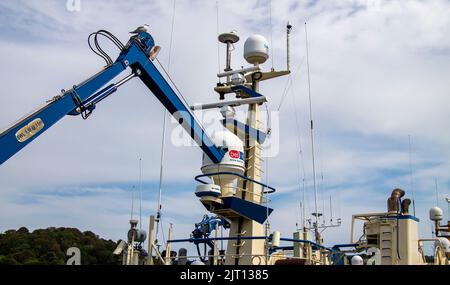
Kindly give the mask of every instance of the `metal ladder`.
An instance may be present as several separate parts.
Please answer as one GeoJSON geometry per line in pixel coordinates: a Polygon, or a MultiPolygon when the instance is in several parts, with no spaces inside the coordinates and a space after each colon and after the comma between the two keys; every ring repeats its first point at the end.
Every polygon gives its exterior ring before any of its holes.
{"type": "Polygon", "coordinates": [[[381,264],[384,265],[392,265],[393,263],[393,229],[392,225],[388,224],[381,224],[380,227],[380,242],[381,260],[381,264]]]}

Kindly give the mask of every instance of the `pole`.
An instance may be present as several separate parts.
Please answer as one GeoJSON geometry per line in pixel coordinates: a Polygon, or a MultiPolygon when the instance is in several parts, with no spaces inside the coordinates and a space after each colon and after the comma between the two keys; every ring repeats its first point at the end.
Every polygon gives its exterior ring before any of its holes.
{"type": "Polygon", "coordinates": [[[218,263],[218,239],[217,241],[218,235],[218,223],[216,223],[215,232],[214,248],[214,252],[213,254],[214,256],[213,261],[213,265],[217,265],[218,263]]]}
{"type": "MultiPolygon", "coordinates": [[[[170,255],[171,247],[170,242],[167,242],[166,244],[166,248],[165,263],[166,265],[170,265],[171,263],[171,253],[170,255]]],[[[168,241],[172,239],[172,223],[170,223],[169,228],[168,237],[168,241]]]]}
{"type": "Polygon", "coordinates": [[[149,228],[149,232],[148,251],[148,261],[149,265],[154,265],[153,257],[153,253],[154,235],[154,230],[155,216],[151,215],[150,217],[149,228]]]}
{"type": "Polygon", "coordinates": [[[288,21],[286,26],[286,30],[287,48],[287,70],[290,71],[290,35],[292,27],[291,23],[292,22],[288,21]]]}
{"type": "Polygon", "coordinates": [[[307,30],[307,24],[305,21],[305,28],[306,48],[307,60],[308,82],[309,107],[310,115],[310,123],[311,143],[312,159],[313,177],[313,181],[315,209],[315,223],[314,227],[315,233],[315,239],[316,243],[320,244],[318,228],[319,216],[318,210],[317,191],[316,179],[315,160],[314,138],[314,134],[313,117],[312,110],[311,87],[310,77],[309,58],[308,41],[307,30]]]}

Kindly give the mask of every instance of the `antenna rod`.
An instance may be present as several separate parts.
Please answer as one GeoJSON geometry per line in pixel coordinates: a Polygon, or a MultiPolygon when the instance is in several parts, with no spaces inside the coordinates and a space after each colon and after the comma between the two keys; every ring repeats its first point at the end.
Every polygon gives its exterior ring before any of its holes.
{"type": "MultiPolygon", "coordinates": [[[[162,136],[161,144],[160,161],[159,186],[158,199],[157,205],[156,226],[156,241],[157,241],[159,230],[159,226],[161,215],[161,209],[162,189],[164,165],[165,144],[166,122],[166,115],[167,111],[165,108],[163,112],[162,136]]],[[[167,69],[167,73],[170,74],[171,62],[171,58],[173,41],[174,27],[175,20],[176,4],[176,0],[173,0],[172,22],[171,31],[169,50],[167,69]]]]}
{"type": "Polygon", "coordinates": [[[318,221],[319,215],[318,211],[317,190],[316,180],[315,161],[314,138],[313,116],[312,111],[311,89],[310,76],[309,60],[308,41],[307,28],[307,24],[305,21],[305,27],[306,49],[307,62],[308,82],[308,94],[309,98],[310,120],[311,143],[312,157],[313,179],[314,194],[315,210],[315,226],[314,224],[315,232],[315,238],[317,243],[320,243],[319,237],[318,226],[318,221]]]}
{"type": "Polygon", "coordinates": [[[333,219],[332,204],[332,198],[330,194],[330,200],[329,198],[330,204],[330,220],[332,224],[333,219]]]}
{"type": "Polygon", "coordinates": [[[291,23],[292,22],[288,21],[286,27],[286,33],[287,45],[287,71],[290,71],[290,35],[292,27],[291,23]]]}
{"type": "Polygon", "coordinates": [[[449,215],[448,221],[450,221],[450,197],[446,197],[445,199],[447,203],[448,209],[448,217],[449,215]]]}
{"type": "Polygon", "coordinates": [[[161,216],[161,205],[162,193],[163,173],[164,164],[165,144],[165,139],[166,119],[166,112],[165,110],[163,114],[162,135],[161,145],[160,160],[160,164],[159,183],[159,187],[158,200],[157,207],[156,224],[157,222],[156,231],[156,237],[158,237],[159,229],[159,224],[161,216]]]}
{"type": "Polygon", "coordinates": [[[439,206],[439,201],[438,186],[437,177],[435,177],[435,182],[436,198],[436,206],[439,206]]]}
{"type": "Polygon", "coordinates": [[[133,218],[134,212],[134,193],[135,187],[133,184],[131,191],[131,215],[130,220],[134,219],[133,218]]]}
{"type": "MultiPolygon", "coordinates": [[[[231,46],[232,44],[230,40],[226,41],[226,68],[223,70],[226,72],[232,71],[231,66],[231,46]]],[[[230,81],[230,75],[228,75],[226,81],[228,84],[230,81]]]]}
{"type": "Polygon", "coordinates": [[[302,207],[303,225],[303,230],[305,230],[306,226],[306,213],[305,196],[306,186],[305,175],[303,175],[303,179],[302,180],[303,184],[302,201],[302,207]]]}
{"type": "Polygon", "coordinates": [[[410,172],[411,188],[412,200],[413,208],[413,212],[414,216],[416,215],[415,206],[414,190],[413,179],[412,161],[412,157],[411,142],[411,135],[408,135],[409,147],[409,162],[410,172]]]}
{"type": "Polygon", "coordinates": [[[140,210],[139,208],[140,215],[139,219],[140,229],[142,229],[142,171],[141,162],[141,158],[139,158],[139,185],[140,199],[139,204],[140,210]]]}

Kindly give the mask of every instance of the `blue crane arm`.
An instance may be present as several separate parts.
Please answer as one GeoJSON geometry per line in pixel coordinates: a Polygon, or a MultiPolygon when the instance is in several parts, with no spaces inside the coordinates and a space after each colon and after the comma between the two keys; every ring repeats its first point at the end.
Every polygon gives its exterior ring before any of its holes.
{"type": "Polygon", "coordinates": [[[153,38],[147,32],[143,32],[131,37],[129,41],[115,62],[109,65],[95,75],[69,90],[62,90],[61,94],[54,97],[43,106],[18,121],[0,133],[0,164],[2,164],[32,141],[38,137],[66,115],[82,115],[84,119],[90,115],[100,101],[112,94],[123,84],[135,77],[139,77],[143,82],[165,107],[178,121],[211,160],[216,163],[220,162],[225,153],[223,149],[214,145],[192,113],[189,107],[184,104],[155,66],[150,58],[151,54],[155,49],[153,38]],[[104,87],[108,83],[130,67],[132,73],[116,83],[112,83],[104,87]]]}

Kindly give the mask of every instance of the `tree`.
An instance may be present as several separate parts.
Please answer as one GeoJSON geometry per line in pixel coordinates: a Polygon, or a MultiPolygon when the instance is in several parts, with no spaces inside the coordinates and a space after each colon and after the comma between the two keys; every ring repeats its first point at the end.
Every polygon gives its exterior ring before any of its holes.
{"type": "Polygon", "coordinates": [[[9,230],[0,235],[0,265],[7,264],[13,265],[18,264],[33,264],[50,265],[65,264],[69,257],[66,254],[68,248],[73,247],[79,248],[81,253],[81,264],[87,265],[94,264],[100,264],[109,265],[120,264],[119,258],[112,254],[116,246],[116,241],[102,239],[94,233],[90,231],[82,232],[75,228],[66,228],[62,227],[58,228],[53,227],[45,229],[37,229],[30,233],[26,227],[22,227],[17,230],[9,230]]]}

